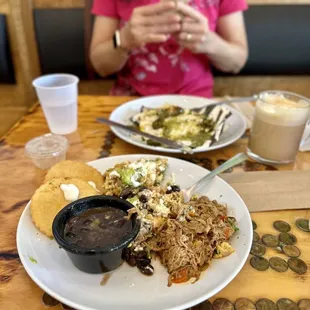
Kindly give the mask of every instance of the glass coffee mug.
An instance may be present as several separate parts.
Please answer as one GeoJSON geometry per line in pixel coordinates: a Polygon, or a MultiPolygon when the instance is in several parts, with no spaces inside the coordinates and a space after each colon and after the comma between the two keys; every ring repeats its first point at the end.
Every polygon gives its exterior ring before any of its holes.
{"type": "Polygon", "coordinates": [[[266,91],[259,94],[256,104],[254,119],[252,127],[247,151],[249,156],[255,160],[265,163],[276,164],[286,164],[294,161],[297,154],[306,124],[309,118],[310,108],[310,100],[297,94],[281,91],[266,91]]]}

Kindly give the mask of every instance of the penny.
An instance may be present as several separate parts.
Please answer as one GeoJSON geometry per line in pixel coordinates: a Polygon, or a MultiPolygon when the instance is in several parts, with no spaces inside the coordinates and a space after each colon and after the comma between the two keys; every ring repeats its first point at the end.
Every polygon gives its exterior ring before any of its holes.
{"type": "Polygon", "coordinates": [[[246,298],[240,298],[236,300],[235,305],[235,310],[256,310],[256,308],[252,301],[246,298]]]}
{"type": "Polygon", "coordinates": [[[229,300],[222,298],[217,298],[213,303],[213,309],[216,310],[234,310],[234,306],[233,305],[229,300]]]}
{"type": "Polygon", "coordinates": [[[196,306],[191,308],[193,310],[213,310],[213,307],[211,302],[207,300],[207,301],[204,302],[196,306]]]}
{"type": "Polygon", "coordinates": [[[254,230],[253,233],[253,242],[256,242],[260,240],[260,236],[258,234],[258,232],[257,234],[254,230]]]}
{"type": "Polygon", "coordinates": [[[264,298],[260,298],[256,303],[256,309],[259,310],[278,310],[276,304],[272,301],[270,299],[264,298]]]}
{"type": "Polygon", "coordinates": [[[263,245],[259,243],[255,242],[253,242],[252,245],[250,253],[253,255],[258,256],[263,256],[266,252],[266,247],[263,245]]]}
{"type": "Polygon", "coordinates": [[[289,233],[280,233],[279,238],[279,240],[283,243],[287,245],[292,245],[296,243],[297,241],[297,239],[293,234],[289,233]]]}
{"type": "Polygon", "coordinates": [[[279,243],[279,239],[275,236],[270,234],[266,234],[262,236],[262,242],[268,247],[277,247],[279,243]]]}
{"type": "Polygon", "coordinates": [[[257,226],[256,222],[252,220],[253,231],[254,230],[256,230],[257,226]]]}
{"type": "Polygon", "coordinates": [[[287,298],[282,298],[278,300],[276,304],[277,304],[279,310],[299,310],[297,304],[291,300],[287,298]]]}
{"type": "Polygon", "coordinates": [[[289,232],[291,229],[290,225],[287,222],[283,221],[276,221],[273,223],[273,227],[280,232],[289,232]]]}
{"type": "Polygon", "coordinates": [[[298,258],[290,258],[288,261],[288,265],[290,269],[300,275],[301,275],[307,272],[307,267],[306,263],[302,260],[298,258]]]}
{"type": "Polygon", "coordinates": [[[269,267],[269,262],[266,258],[255,256],[253,256],[250,261],[251,266],[255,269],[259,271],[266,271],[269,267]]]}
{"type": "Polygon", "coordinates": [[[305,219],[297,219],[295,223],[298,228],[306,232],[310,232],[310,224],[309,220],[305,219]]]}
{"type": "Polygon", "coordinates": [[[282,249],[283,253],[289,257],[299,257],[300,255],[300,251],[296,246],[292,245],[284,245],[282,249]]]}
{"type": "Polygon", "coordinates": [[[49,307],[53,307],[59,304],[60,302],[46,293],[44,293],[42,297],[42,301],[45,306],[49,307]]]}
{"type": "Polygon", "coordinates": [[[283,272],[287,271],[288,267],[288,266],[287,262],[283,259],[279,257],[271,257],[269,260],[270,267],[274,270],[278,272],[283,272]]]}
{"type": "Polygon", "coordinates": [[[310,310],[310,299],[302,299],[298,302],[298,306],[300,310],[310,310]]]}

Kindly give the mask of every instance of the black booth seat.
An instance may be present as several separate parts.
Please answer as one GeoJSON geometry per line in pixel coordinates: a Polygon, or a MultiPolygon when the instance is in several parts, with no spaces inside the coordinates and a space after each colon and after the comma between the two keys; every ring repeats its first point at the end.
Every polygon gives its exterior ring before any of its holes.
{"type": "MultiPolygon", "coordinates": [[[[250,7],[245,13],[245,19],[248,36],[250,53],[248,62],[239,75],[250,75],[254,76],[265,75],[310,75],[310,5],[258,5],[250,7]]],[[[67,72],[77,75],[82,79],[87,78],[84,53],[83,9],[34,9],[35,30],[38,44],[39,55],[43,74],[59,72],[67,72]]],[[[12,62],[10,56],[5,17],[0,15],[0,82],[14,82],[12,62]]],[[[215,71],[215,75],[228,75],[215,71]]]]}
{"type": "MultiPolygon", "coordinates": [[[[291,75],[310,74],[310,5],[259,5],[257,6],[252,6],[245,13],[246,26],[248,35],[250,54],[249,59],[245,67],[240,74],[243,75],[291,75]]],[[[83,9],[37,9],[34,13],[36,30],[43,73],[58,72],[62,71],[76,74],[82,78],[86,78],[86,70],[84,62],[83,9]]],[[[224,75],[219,72],[215,72],[216,75],[224,75]]]]}
{"type": "Polygon", "coordinates": [[[0,14],[0,83],[14,83],[15,81],[11,55],[9,45],[7,28],[6,19],[5,15],[0,14]]]}

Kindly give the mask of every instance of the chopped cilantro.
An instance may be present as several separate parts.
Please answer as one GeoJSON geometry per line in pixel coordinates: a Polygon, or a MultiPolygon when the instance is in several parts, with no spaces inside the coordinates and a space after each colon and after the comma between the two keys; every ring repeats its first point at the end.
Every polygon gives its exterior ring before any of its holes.
{"type": "Polygon", "coordinates": [[[37,264],[37,260],[31,256],[29,256],[30,261],[35,264],[37,264]]]}

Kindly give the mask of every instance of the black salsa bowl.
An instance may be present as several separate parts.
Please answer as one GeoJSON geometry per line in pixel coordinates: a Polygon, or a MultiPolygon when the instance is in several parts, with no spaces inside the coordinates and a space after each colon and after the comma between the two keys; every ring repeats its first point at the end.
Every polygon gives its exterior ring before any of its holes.
{"type": "Polygon", "coordinates": [[[119,242],[113,244],[109,244],[103,247],[89,248],[83,248],[73,243],[68,242],[64,237],[66,223],[71,218],[83,212],[93,208],[103,208],[107,207],[119,209],[128,213],[128,210],[134,207],[131,203],[116,197],[99,195],[84,198],[74,201],[63,208],[56,216],[53,222],[52,229],[54,238],[60,247],[65,250],[75,267],[82,271],[89,273],[103,273],[111,271],[119,267],[123,261],[122,254],[123,250],[127,248],[130,243],[133,242],[140,230],[140,222],[137,218],[137,214],[131,215],[130,220],[132,223],[132,231],[120,238],[119,242]]]}

